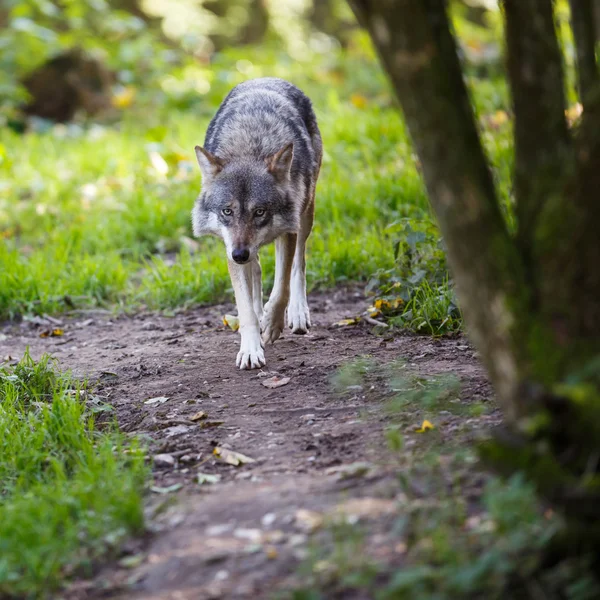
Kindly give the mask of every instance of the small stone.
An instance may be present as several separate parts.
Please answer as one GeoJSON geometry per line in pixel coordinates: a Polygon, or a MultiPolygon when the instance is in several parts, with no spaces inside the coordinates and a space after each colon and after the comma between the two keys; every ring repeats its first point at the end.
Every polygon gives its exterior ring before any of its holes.
{"type": "Polygon", "coordinates": [[[267,513],[262,517],[261,522],[264,527],[269,527],[275,522],[276,518],[276,514],[274,513],[267,513]]]}
{"type": "Polygon", "coordinates": [[[175,466],[177,462],[175,457],[169,454],[158,454],[153,457],[154,466],[158,468],[171,468],[175,466]]]}

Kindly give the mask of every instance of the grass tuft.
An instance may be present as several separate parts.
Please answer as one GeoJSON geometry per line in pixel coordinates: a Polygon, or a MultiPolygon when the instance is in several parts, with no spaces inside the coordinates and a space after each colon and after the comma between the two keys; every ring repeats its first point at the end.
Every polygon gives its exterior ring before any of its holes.
{"type": "Polygon", "coordinates": [[[95,560],[117,547],[123,539],[143,528],[142,494],[146,473],[143,454],[136,445],[127,445],[116,431],[97,431],[92,414],[86,410],[84,388],[67,375],[57,373],[47,355],[36,364],[27,353],[17,366],[0,369],[0,485],[0,597],[50,597],[65,577],[77,573],[89,573],[95,560]]]}

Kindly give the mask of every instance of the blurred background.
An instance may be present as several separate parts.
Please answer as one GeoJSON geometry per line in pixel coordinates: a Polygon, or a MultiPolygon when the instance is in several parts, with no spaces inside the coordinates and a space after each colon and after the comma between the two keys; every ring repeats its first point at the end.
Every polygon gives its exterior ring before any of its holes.
{"type": "MultiPolygon", "coordinates": [[[[130,109],[134,105],[156,108],[211,110],[229,87],[246,78],[274,74],[323,84],[349,98],[354,91],[378,97],[379,104],[389,102],[389,96],[366,40],[345,0],[7,0],[0,7],[0,84],[2,123],[18,125],[18,109],[24,106],[26,114],[61,122],[73,120],[79,110],[88,115],[98,115],[111,105],[118,109],[130,109]]],[[[496,0],[453,0],[453,10],[466,57],[476,65],[489,67],[498,57],[498,9],[496,0]]]]}

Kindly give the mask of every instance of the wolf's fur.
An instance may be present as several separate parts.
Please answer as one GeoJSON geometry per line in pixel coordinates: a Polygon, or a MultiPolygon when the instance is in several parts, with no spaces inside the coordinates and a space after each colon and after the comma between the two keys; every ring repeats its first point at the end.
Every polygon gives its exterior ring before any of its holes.
{"type": "Polygon", "coordinates": [[[240,368],[258,368],[265,365],[263,344],[277,340],[284,327],[286,306],[289,325],[294,333],[306,333],[311,325],[306,296],[305,245],[313,224],[315,189],[322,158],[322,141],[310,100],[296,87],[282,79],[264,78],[245,82],[235,87],[226,97],[209,126],[203,147],[195,147],[203,179],[202,191],[192,211],[194,235],[214,234],[222,238],[226,247],[229,270],[235,294],[240,323],[241,348],[236,361],[240,368]],[[258,252],[260,247],[274,241],[276,245],[276,267],[274,287],[269,300],[263,311],[261,273],[258,252]]]}

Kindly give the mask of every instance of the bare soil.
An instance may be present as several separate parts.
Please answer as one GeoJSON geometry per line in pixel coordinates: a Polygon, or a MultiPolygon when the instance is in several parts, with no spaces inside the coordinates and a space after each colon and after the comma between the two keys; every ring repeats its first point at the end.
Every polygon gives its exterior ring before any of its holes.
{"type": "MultiPolygon", "coordinates": [[[[34,359],[51,352],[61,367],[94,383],[94,395],[115,408],[113,412],[101,413],[100,419],[116,419],[123,432],[140,437],[147,446],[154,479],[147,503],[149,530],[147,538],[131,542],[120,559],[102,567],[93,580],[76,582],[67,592],[68,598],[112,598],[190,600],[209,598],[267,598],[303,582],[298,567],[318,544],[324,524],[336,514],[367,524],[368,534],[363,551],[373,560],[393,568],[401,564],[405,547],[392,530],[403,495],[397,476],[402,463],[388,448],[383,433],[392,418],[385,407],[391,392],[386,382],[375,378],[368,384],[335,391],[331,378],[339,367],[359,357],[369,356],[380,365],[404,358],[413,372],[425,376],[452,373],[462,381],[461,404],[491,402],[491,389],[471,347],[463,337],[437,340],[406,334],[386,338],[375,334],[369,324],[341,327],[333,324],[363,312],[368,301],[355,290],[341,290],[327,294],[314,294],[309,298],[313,328],[308,336],[286,335],[266,350],[267,366],[260,371],[239,371],[234,364],[240,338],[221,323],[223,314],[234,312],[231,304],[204,308],[174,315],[143,314],[116,317],[101,311],[79,313],[56,322],[40,319],[1,326],[0,357],[20,358],[28,346],[34,359]],[[232,466],[212,454],[216,446],[245,454],[256,462],[232,466]],[[291,378],[288,384],[273,390],[262,385],[274,375],[291,378]],[[64,329],[64,336],[41,338],[40,333],[57,325],[64,329]],[[218,483],[198,483],[198,473],[220,476],[218,483]],[[201,410],[208,416],[202,420],[189,420],[201,410]],[[145,403],[157,397],[169,398],[163,402],[145,403]]],[[[464,418],[443,410],[435,424],[436,444],[468,444],[474,435],[499,421],[498,412],[492,408],[479,417],[464,418]]],[[[417,413],[405,414],[406,453],[428,435],[415,433],[417,413]]],[[[470,481],[474,498],[479,493],[477,479],[470,481]]]]}

